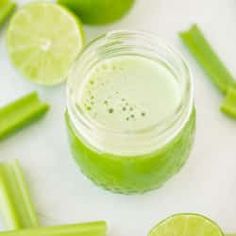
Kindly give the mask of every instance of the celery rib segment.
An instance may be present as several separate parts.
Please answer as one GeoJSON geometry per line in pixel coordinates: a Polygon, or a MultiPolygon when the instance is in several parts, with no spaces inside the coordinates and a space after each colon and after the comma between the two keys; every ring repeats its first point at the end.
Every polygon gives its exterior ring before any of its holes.
{"type": "Polygon", "coordinates": [[[18,161],[17,160],[7,163],[0,163],[0,200],[1,212],[3,219],[4,224],[4,228],[8,230],[15,230],[24,228],[35,227],[39,226],[38,218],[37,218],[36,214],[29,192],[24,176],[18,161]]]}
{"type": "Polygon", "coordinates": [[[231,73],[228,69],[224,64],[213,48],[207,40],[202,32],[197,25],[193,25],[189,30],[180,33],[179,35],[183,42],[189,50],[193,56],[198,62],[207,74],[209,78],[212,82],[219,90],[222,94],[226,95],[226,96],[220,108],[221,111],[226,115],[232,118],[236,119],[236,81],[231,73]]]}
{"type": "Polygon", "coordinates": [[[223,101],[223,103],[221,105],[220,110],[228,116],[232,118],[236,119],[236,88],[229,88],[225,98],[223,101]]]}
{"type": "Polygon", "coordinates": [[[193,25],[189,30],[180,33],[179,35],[183,42],[189,50],[194,57],[206,72],[208,76],[218,89],[224,94],[226,93],[229,87],[235,86],[236,83],[231,73],[222,61],[197,25],[193,25]]]}
{"type": "Polygon", "coordinates": [[[98,221],[100,222],[95,222],[79,224],[65,225],[60,226],[44,227],[33,228],[20,230],[12,231],[0,232],[0,236],[106,236],[107,231],[107,227],[105,222],[103,221],[98,221]]]}
{"type": "Polygon", "coordinates": [[[7,137],[13,133],[30,124],[34,121],[41,117],[48,111],[49,107],[46,103],[41,102],[36,92],[33,92],[1,108],[0,109],[0,140],[1,140],[7,137]]]}

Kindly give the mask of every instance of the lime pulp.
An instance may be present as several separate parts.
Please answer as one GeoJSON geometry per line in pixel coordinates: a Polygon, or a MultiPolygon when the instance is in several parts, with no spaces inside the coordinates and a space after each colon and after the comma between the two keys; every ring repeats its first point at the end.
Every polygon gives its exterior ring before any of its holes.
{"type": "Polygon", "coordinates": [[[217,226],[218,225],[209,219],[201,215],[195,214],[177,214],[166,219],[157,225],[149,234],[149,236],[223,236],[221,229],[217,226]]]}
{"type": "Polygon", "coordinates": [[[72,63],[75,59],[82,48],[84,43],[84,36],[82,27],[78,18],[63,7],[56,4],[46,3],[32,3],[25,6],[15,13],[10,22],[7,35],[7,42],[9,54],[12,62],[17,69],[28,79],[38,84],[47,85],[53,85],[61,83],[66,79],[68,71],[72,63]]]}

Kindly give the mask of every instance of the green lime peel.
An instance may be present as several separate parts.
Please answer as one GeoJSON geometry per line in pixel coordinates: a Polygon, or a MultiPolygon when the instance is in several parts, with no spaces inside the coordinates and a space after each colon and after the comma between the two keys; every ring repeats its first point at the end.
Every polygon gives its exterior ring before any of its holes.
{"type": "Polygon", "coordinates": [[[58,3],[66,7],[76,14],[81,19],[83,23],[90,25],[104,25],[113,23],[119,20],[128,14],[128,13],[131,9],[135,3],[135,0],[118,0],[114,1],[106,0],[98,0],[94,1],[88,0],[57,0],[58,3]]]}
{"type": "Polygon", "coordinates": [[[59,226],[47,227],[33,228],[20,230],[12,231],[0,232],[0,236],[43,236],[41,235],[48,236],[99,236],[105,236],[107,231],[107,227],[105,222],[103,221],[98,221],[100,222],[85,223],[81,224],[65,225],[59,226]]]}
{"type": "Polygon", "coordinates": [[[15,9],[16,8],[16,4],[12,2],[9,0],[1,0],[0,5],[0,28],[2,27],[6,20],[12,13],[15,9]]]}
{"type": "Polygon", "coordinates": [[[189,30],[180,33],[179,35],[185,45],[204,70],[212,82],[219,90],[222,94],[227,95],[221,107],[221,111],[227,115],[231,117],[236,118],[236,82],[230,71],[228,69],[224,64],[213,48],[207,40],[202,32],[197,25],[193,25],[189,30]]]}
{"type": "Polygon", "coordinates": [[[35,227],[39,226],[39,223],[36,214],[29,192],[25,179],[24,175],[18,161],[12,161],[8,163],[0,163],[0,203],[1,213],[3,217],[4,224],[4,228],[8,230],[15,230],[24,228],[35,227]]]}
{"type": "Polygon", "coordinates": [[[40,100],[36,92],[33,92],[11,103],[4,107],[0,108],[0,140],[4,139],[5,138],[11,134],[26,126],[30,124],[34,121],[41,117],[48,111],[49,107],[48,105],[40,101],[40,100]]]}

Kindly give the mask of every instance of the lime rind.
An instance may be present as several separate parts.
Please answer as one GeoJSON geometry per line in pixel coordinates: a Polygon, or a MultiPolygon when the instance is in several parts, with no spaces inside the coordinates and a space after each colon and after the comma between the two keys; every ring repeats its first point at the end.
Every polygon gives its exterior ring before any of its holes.
{"type": "Polygon", "coordinates": [[[155,226],[148,235],[149,236],[173,236],[171,235],[178,236],[222,236],[224,235],[222,231],[218,225],[214,222],[208,218],[199,214],[189,213],[176,214],[164,220],[155,226]]]}
{"type": "Polygon", "coordinates": [[[9,18],[15,9],[16,7],[16,3],[12,2],[10,1],[12,0],[1,0],[0,5],[0,28],[4,25],[5,21],[9,18]]]}
{"type": "Polygon", "coordinates": [[[7,42],[9,54],[12,62],[26,78],[38,84],[49,86],[59,84],[65,81],[70,67],[73,62],[83,47],[85,39],[83,29],[79,19],[65,8],[56,4],[48,3],[30,3],[19,10],[11,19],[7,34],[7,42]]]}
{"type": "Polygon", "coordinates": [[[135,0],[114,0],[116,1],[108,0],[76,0],[78,1],[70,0],[57,0],[58,3],[65,6],[72,11],[81,18],[82,22],[89,25],[104,25],[113,23],[119,20],[129,13],[135,2],[135,0]]]}

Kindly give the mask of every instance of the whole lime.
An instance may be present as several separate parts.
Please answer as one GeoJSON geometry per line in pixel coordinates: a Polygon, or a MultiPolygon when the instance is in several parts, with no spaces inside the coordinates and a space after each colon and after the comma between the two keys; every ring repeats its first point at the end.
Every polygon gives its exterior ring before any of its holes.
{"type": "Polygon", "coordinates": [[[61,4],[65,6],[71,10],[79,16],[82,21],[86,24],[97,25],[108,24],[118,20],[124,16],[131,8],[133,5],[135,0],[57,0],[59,4],[61,4]]]}

